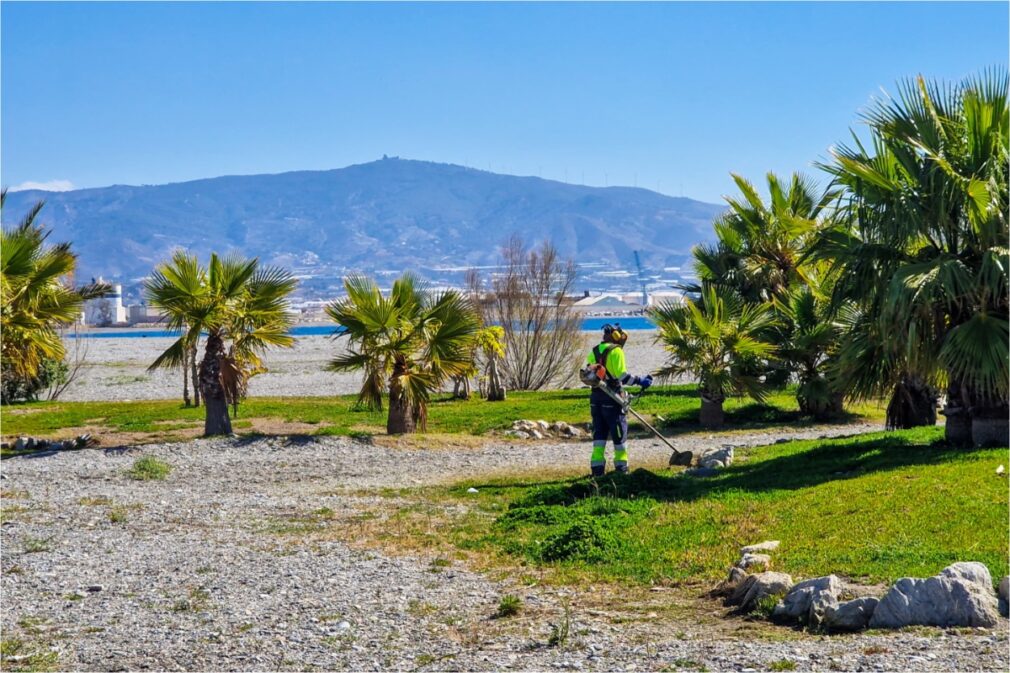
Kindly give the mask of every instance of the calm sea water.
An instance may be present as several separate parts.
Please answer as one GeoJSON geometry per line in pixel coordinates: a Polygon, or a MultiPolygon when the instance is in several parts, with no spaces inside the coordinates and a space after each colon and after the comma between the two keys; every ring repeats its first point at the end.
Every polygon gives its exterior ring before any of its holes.
{"type": "MultiPolygon", "coordinates": [[[[611,323],[619,323],[623,329],[632,330],[643,330],[654,329],[654,324],[645,317],[631,317],[619,318],[593,317],[584,320],[582,326],[583,331],[596,331],[601,329],[604,324],[611,323]]],[[[166,337],[176,336],[177,334],[166,330],[150,329],[125,329],[121,330],[105,330],[80,334],[86,338],[133,338],[166,337]]],[[[321,325],[311,325],[309,326],[296,326],[289,333],[293,336],[308,336],[333,335],[337,329],[333,326],[321,325]]]]}

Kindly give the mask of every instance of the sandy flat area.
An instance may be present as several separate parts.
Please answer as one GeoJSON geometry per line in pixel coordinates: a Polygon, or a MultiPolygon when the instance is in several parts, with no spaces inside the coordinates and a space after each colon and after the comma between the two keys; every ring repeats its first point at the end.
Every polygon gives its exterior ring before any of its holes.
{"type": "MultiPolygon", "coordinates": [[[[151,399],[182,399],[182,375],[180,370],[147,371],[148,367],[174,340],[163,337],[112,337],[82,339],[82,346],[86,351],[82,371],[60,399],[72,401],[121,401],[151,399]]],[[[325,371],[325,364],[342,350],[344,341],[325,336],[304,336],[297,339],[294,348],[270,350],[263,358],[269,372],[252,377],[248,393],[253,396],[326,396],[358,392],[361,379],[359,375],[325,371]]],[[[655,331],[633,331],[625,349],[629,370],[639,375],[654,371],[662,365],[664,358],[663,348],[654,344],[655,331]]],[[[586,354],[599,340],[599,332],[585,332],[584,337],[586,354]]],[[[572,364],[573,379],[562,385],[578,385],[574,377],[583,356],[572,364]]],[[[67,339],[68,355],[72,358],[75,347],[74,339],[67,339]]]]}

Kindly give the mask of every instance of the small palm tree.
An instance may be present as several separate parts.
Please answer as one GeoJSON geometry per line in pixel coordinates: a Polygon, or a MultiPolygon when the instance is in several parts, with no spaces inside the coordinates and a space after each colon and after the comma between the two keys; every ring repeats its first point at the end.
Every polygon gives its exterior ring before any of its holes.
{"type": "Polygon", "coordinates": [[[358,402],[372,409],[382,409],[383,394],[388,391],[389,399],[387,430],[390,434],[410,433],[425,428],[427,404],[431,395],[450,377],[462,375],[472,367],[473,344],[480,325],[479,317],[469,301],[457,291],[431,292],[411,274],[406,274],[395,282],[388,296],[383,296],[374,281],[358,275],[344,280],[348,297],[327,307],[327,313],[340,327],[338,338],[346,337],[350,341],[348,351],[332,360],[328,368],[335,371],[364,371],[365,375],[358,402]]]}
{"type": "Polygon", "coordinates": [[[198,369],[198,383],[205,405],[205,435],[232,434],[228,405],[236,406],[245,393],[248,377],[264,371],[260,355],[271,346],[290,347],[295,342],[289,334],[292,321],[286,309],[287,299],[297,283],[286,270],[259,266],[258,259],[221,258],[212,253],[208,268],[201,267],[195,256],[178,251],[170,261],[159,265],[144,286],[149,303],[164,310],[168,318],[168,328],[181,334],[179,338],[151,364],[150,369],[185,366],[188,354],[202,333],[206,335],[204,355],[198,369]]]}
{"type": "Polygon", "coordinates": [[[831,365],[838,349],[841,332],[839,325],[833,318],[830,300],[830,284],[810,274],[807,283],[795,285],[775,298],[774,305],[782,322],[786,327],[778,354],[798,379],[797,400],[801,412],[823,421],[842,413],[843,392],[840,378],[832,375],[831,365]]]}
{"type": "MultiPolygon", "coordinates": [[[[64,346],[57,330],[60,325],[75,322],[78,318],[85,300],[101,296],[110,289],[106,284],[95,284],[74,290],[69,280],[75,270],[77,259],[68,242],[46,246],[49,233],[35,221],[44,204],[41,200],[33,206],[17,226],[3,230],[0,239],[0,328],[2,335],[0,353],[4,375],[26,380],[34,379],[45,361],[63,361],[64,346]]],[[[0,210],[5,202],[7,189],[0,191],[0,210]]]]}
{"type": "Polygon", "coordinates": [[[707,427],[720,427],[724,421],[723,403],[727,395],[747,394],[759,402],[765,401],[767,392],[754,363],[772,358],[776,348],[765,340],[769,330],[775,326],[775,317],[771,305],[746,303],[733,291],[706,284],[702,287],[700,301],[685,299],[682,304],[666,303],[652,310],[651,315],[659,330],[657,340],[663,344],[670,356],[668,363],[657,374],[661,376],[693,375],[698,380],[701,399],[700,422],[707,427]]]}

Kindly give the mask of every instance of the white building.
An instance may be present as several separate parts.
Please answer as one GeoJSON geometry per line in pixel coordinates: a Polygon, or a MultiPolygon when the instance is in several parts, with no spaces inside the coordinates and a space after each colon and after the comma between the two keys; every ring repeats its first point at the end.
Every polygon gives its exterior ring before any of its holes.
{"type": "MultiPolygon", "coordinates": [[[[118,284],[113,284],[111,293],[99,298],[86,301],[84,309],[84,318],[85,324],[93,326],[121,325],[128,323],[126,307],[122,304],[122,286],[118,284]]],[[[100,277],[98,283],[104,282],[100,277]]]]}

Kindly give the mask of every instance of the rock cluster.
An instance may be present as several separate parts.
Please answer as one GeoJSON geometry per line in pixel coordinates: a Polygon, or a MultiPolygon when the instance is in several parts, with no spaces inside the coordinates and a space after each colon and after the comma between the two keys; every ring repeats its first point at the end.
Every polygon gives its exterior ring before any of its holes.
{"type": "Polygon", "coordinates": [[[768,609],[769,599],[778,599],[770,613],[771,619],[801,624],[828,631],[857,631],[866,628],[899,628],[915,625],[950,627],[955,626],[992,628],[998,624],[999,614],[1007,615],[1010,578],[1004,577],[1000,584],[998,596],[986,565],[975,562],[956,562],[931,578],[902,578],[881,598],[857,594],[866,588],[847,584],[835,575],[813,578],[794,584],[788,574],[769,571],[770,555],[761,552],[773,551],[779,546],[776,540],[741,548],[741,558],[730,570],[729,577],[715,591],[726,596],[726,604],[737,606],[740,611],[752,611],[758,608],[768,609]],[[749,574],[751,568],[759,568],[761,572],[749,574]]]}
{"type": "Polygon", "coordinates": [[[512,428],[504,433],[506,436],[521,439],[543,439],[547,438],[576,439],[584,437],[585,432],[578,427],[561,421],[548,422],[544,420],[533,421],[529,420],[518,420],[512,423],[512,428]]]}
{"type": "Polygon", "coordinates": [[[46,450],[55,451],[80,449],[95,445],[97,441],[89,434],[83,434],[74,438],[63,440],[50,440],[42,438],[24,437],[19,437],[12,443],[5,442],[0,444],[0,448],[17,451],[46,450]]]}

